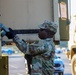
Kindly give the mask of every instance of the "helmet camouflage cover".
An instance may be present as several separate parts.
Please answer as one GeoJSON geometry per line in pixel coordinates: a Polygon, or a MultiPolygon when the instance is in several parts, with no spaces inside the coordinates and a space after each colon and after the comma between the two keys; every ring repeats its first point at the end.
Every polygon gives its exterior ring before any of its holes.
{"type": "Polygon", "coordinates": [[[47,21],[45,20],[43,24],[39,25],[39,28],[42,29],[50,29],[52,31],[57,32],[57,28],[58,26],[55,22],[47,21]]]}

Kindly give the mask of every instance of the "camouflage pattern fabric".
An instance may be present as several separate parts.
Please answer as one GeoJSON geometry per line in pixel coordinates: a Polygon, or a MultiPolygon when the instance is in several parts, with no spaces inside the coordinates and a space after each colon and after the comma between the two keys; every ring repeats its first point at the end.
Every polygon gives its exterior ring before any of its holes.
{"type": "Polygon", "coordinates": [[[44,23],[43,23],[40,25],[39,26],[40,29],[50,29],[52,31],[57,32],[58,25],[54,22],[45,20],[44,23]]]}
{"type": "Polygon", "coordinates": [[[16,35],[13,39],[13,40],[16,44],[17,46],[20,50],[21,51],[25,54],[32,54],[33,56],[32,62],[32,66],[31,75],[53,75],[54,73],[54,68],[53,65],[54,67],[53,61],[54,57],[54,53],[52,56],[52,52],[55,52],[55,46],[53,42],[52,38],[49,38],[45,40],[40,40],[36,45],[35,43],[31,44],[30,45],[24,42],[17,36],[16,35]]]}

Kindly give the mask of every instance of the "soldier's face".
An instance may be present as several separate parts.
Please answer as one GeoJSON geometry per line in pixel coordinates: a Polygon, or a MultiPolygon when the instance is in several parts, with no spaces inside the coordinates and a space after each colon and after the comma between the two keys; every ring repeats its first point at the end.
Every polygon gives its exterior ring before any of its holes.
{"type": "Polygon", "coordinates": [[[53,36],[54,36],[56,32],[52,31],[48,29],[40,29],[38,35],[38,36],[40,39],[53,38],[53,36]]]}
{"type": "Polygon", "coordinates": [[[46,39],[47,37],[47,33],[44,29],[40,29],[38,35],[39,38],[42,39],[46,39]]]}
{"type": "Polygon", "coordinates": [[[54,36],[56,32],[53,31],[49,29],[46,29],[45,31],[47,34],[47,38],[53,38],[53,36],[54,36]]]}

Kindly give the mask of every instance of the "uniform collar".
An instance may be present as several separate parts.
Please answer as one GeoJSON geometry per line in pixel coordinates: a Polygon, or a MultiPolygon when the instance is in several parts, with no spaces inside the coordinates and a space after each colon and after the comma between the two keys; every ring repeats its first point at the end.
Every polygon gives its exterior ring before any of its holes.
{"type": "Polygon", "coordinates": [[[48,38],[45,40],[49,41],[49,40],[53,41],[53,38],[48,38]]]}

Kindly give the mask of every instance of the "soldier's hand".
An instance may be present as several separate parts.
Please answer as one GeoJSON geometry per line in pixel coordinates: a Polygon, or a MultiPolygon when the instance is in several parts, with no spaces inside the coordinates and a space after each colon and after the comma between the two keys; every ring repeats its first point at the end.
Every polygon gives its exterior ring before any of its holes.
{"type": "Polygon", "coordinates": [[[7,35],[8,39],[13,39],[15,37],[16,33],[10,28],[9,27],[9,32],[6,32],[6,37],[7,35]]]}

